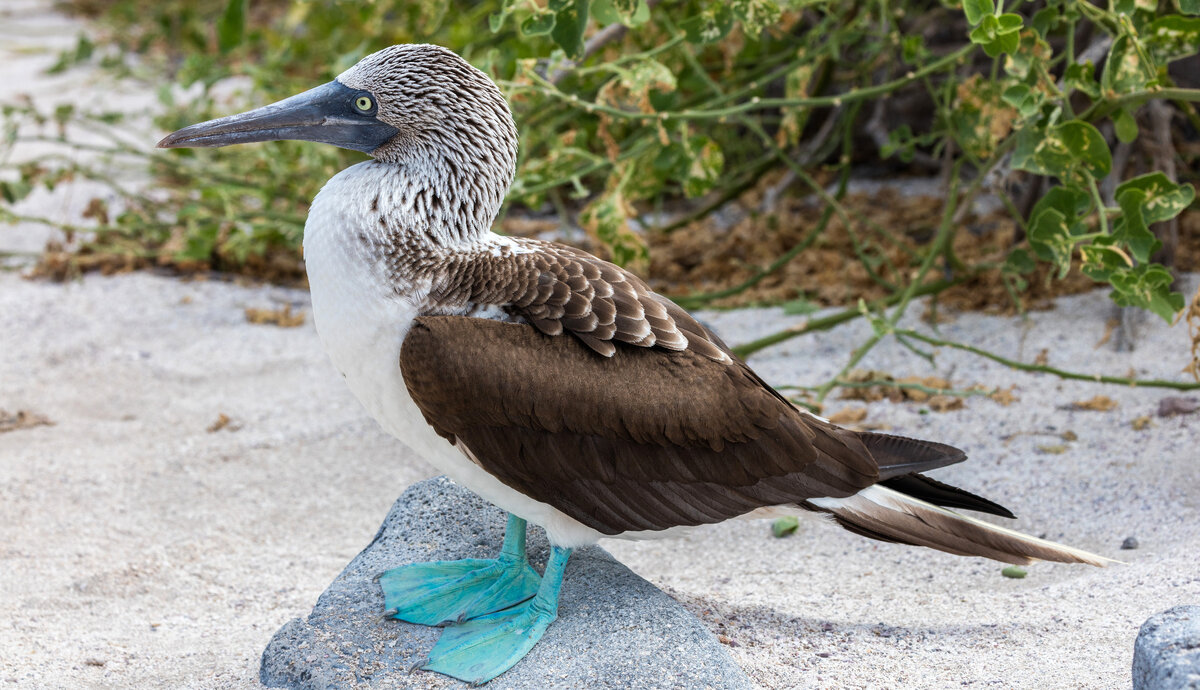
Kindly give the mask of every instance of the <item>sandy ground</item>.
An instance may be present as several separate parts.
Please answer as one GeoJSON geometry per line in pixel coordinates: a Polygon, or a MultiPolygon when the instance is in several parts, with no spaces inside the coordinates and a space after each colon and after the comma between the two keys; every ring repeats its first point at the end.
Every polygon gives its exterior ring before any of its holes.
{"type": "MultiPolygon", "coordinates": [[[[289,329],[246,323],[244,307],[309,309],[304,292],[135,274],[59,285],[26,281],[9,271],[0,277],[0,409],[31,409],[55,424],[0,434],[0,680],[22,687],[255,687],[259,653],[280,624],[308,612],[319,593],[370,539],[394,499],[408,484],[435,472],[370,421],[323,356],[311,323],[289,329]],[[207,431],[222,413],[233,420],[224,430],[207,431]]],[[[965,447],[973,459],[939,475],[1000,500],[1024,517],[1019,527],[1130,562],[1105,569],[1037,564],[1023,581],[1001,578],[998,564],[868,541],[826,526],[804,524],[794,537],[774,540],[763,522],[730,523],[651,543],[605,543],[624,562],[681,600],[736,645],[731,651],[763,687],[1127,687],[1133,638],[1144,618],[1173,604],[1200,601],[1196,417],[1155,418],[1149,430],[1133,431],[1131,420],[1153,412],[1164,391],[1063,382],[1047,376],[1022,375],[944,351],[937,363],[958,384],[1014,385],[1018,402],[1008,407],[977,397],[959,411],[923,414],[917,404],[872,403],[868,421],[965,447]],[[1120,404],[1110,412],[1074,411],[1062,406],[1103,393],[1120,404]],[[1137,551],[1117,550],[1131,534],[1142,542],[1137,551]],[[1073,443],[1052,435],[1006,435],[1074,431],[1073,443]],[[1037,446],[1066,445],[1059,455],[1037,446]]],[[[1093,371],[1177,378],[1186,358],[1186,331],[1149,323],[1134,354],[1094,348],[1109,310],[1103,293],[1068,299],[1029,321],[961,315],[942,332],[1028,360],[1045,347],[1052,364],[1093,371]]],[[[866,330],[858,323],[822,336],[779,345],[754,360],[761,372],[774,383],[815,383],[835,369],[866,330]]],[[[706,315],[732,343],[794,321],[770,309],[706,315]]],[[[865,364],[900,375],[929,373],[928,364],[899,348],[881,347],[865,364]]]]}

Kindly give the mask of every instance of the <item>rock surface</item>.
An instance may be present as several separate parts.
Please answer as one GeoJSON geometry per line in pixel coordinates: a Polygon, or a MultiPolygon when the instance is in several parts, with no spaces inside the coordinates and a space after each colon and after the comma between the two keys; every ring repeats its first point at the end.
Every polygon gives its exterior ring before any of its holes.
{"type": "MultiPolygon", "coordinates": [[[[307,619],[294,619],[278,631],[262,655],[261,681],[269,687],[301,688],[396,687],[457,687],[463,684],[438,674],[408,670],[425,656],[436,641],[440,630],[382,618],[383,598],[376,577],[385,570],[412,562],[494,556],[501,544],[505,522],[503,512],[442,477],[415,484],[398,499],[371,544],[361,552],[326,590],[307,619]]],[[[726,650],[701,623],[676,602],[597,547],[577,550],[567,567],[558,619],[526,658],[487,686],[491,688],[747,688],[753,686],[726,650]]],[[[529,553],[536,568],[544,564],[548,549],[543,531],[530,529],[529,553]]]]}
{"type": "Polygon", "coordinates": [[[1194,605],[1175,606],[1151,617],[1142,625],[1135,643],[1132,673],[1134,690],[1191,690],[1200,689],[1200,606],[1194,605]]]}

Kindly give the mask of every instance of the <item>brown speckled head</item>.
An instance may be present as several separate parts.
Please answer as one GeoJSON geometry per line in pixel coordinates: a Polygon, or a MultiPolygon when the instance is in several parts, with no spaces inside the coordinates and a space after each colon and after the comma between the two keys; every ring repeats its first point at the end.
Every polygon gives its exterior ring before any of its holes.
{"type": "Polygon", "coordinates": [[[337,78],[345,86],[369,93],[378,106],[377,118],[399,130],[394,137],[370,154],[378,160],[420,166],[432,165],[453,177],[473,177],[482,173],[502,196],[515,174],[517,134],[510,110],[502,94],[488,76],[451,51],[438,46],[425,44],[394,45],[364,58],[337,78]]]}

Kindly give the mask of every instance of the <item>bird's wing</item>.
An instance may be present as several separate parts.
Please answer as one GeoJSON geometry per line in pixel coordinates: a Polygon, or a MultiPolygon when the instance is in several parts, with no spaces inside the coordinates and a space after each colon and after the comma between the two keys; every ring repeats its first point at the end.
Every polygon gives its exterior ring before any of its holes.
{"type": "Polygon", "coordinates": [[[399,366],[411,397],[438,433],[467,447],[474,460],[503,483],[605,534],[717,522],[765,506],[795,503],[814,497],[846,497],[879,481],[881,472],[862,434],[840,428],[794,409],[739,361],[721,362],[694,351],[621,346],[609,357],[598,357],[576,338],[548,336],[528,325],[457,316],[428,316],[417,319],[403,343],[399,366]]]}
{"type": "Polygon", "coordinates": [[[432,288],[431,300],[444,305],[496,305],[523,319],[548,336],[570,333],[594,352],[611,358],[620,344],[678,350],[690,349],[711,359],[729,362],[733,361],[721,342],[683,310],[651,290],[641,279],[623,269],[580,250],[552,242],[515,238],[507,246],[487,254],[465,254],[448,259],[452,265],[442,267],[432,288]]]}

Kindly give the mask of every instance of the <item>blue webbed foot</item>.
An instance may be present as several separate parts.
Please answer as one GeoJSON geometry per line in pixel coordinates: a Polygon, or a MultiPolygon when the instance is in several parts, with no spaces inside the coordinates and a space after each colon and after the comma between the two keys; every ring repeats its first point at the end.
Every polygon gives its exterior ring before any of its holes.
{"type": "Polygon", "coordinates": [[[550,624],[556,619],[563,570],[570,554],[570,549],[554,547],[538,592],[533,598],[508,609],[475,618],[458,625],[447,627],[421,668],[445,674],[476,685],[488,682],[513,666],[528,653],[541,638],[550,624]]]}
{"type": "Polygon", "coordinates": [[[386,571],[379,579],[385,598],[385,607],[391,616],[408,622],[429,625],[458,622],[502,610],[527,600],[536,594],[541,578],[528,563],[525,552],[525,521],[510,515],[503,549],[496,559],[468,559],[414,564],[386,571]]]}

